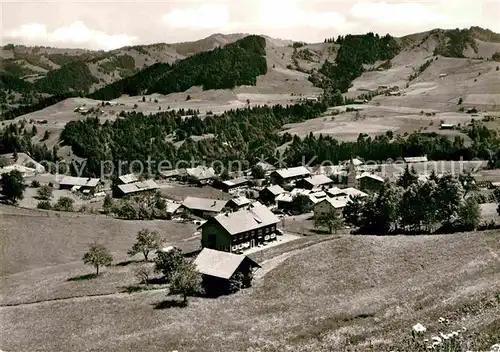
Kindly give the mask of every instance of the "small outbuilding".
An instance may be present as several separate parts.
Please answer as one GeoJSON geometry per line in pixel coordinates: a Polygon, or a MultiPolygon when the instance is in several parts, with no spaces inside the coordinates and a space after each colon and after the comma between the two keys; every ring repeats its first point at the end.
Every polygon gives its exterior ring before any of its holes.
{"type": "Polygon", "coordinates": [[[227,206],[233,210],[239,210],[243,209],[247,207],[251,204],[251,202],[247,197],[243,196],[239,196],[230,200],[227,204],[227,206]]]}
{"type": "Polygon", "coordinates": [[[406,164],[407,163],[417,163],[428,162],[427,154],[423,156],[411,157],[405,157],[403,158],[406,164]]]}
{"type": "Polygon", "coordinates": [[[259,199],[265,204],[276,204],[276,198],[281,194],[285,193],[285,191],[281,186],[277,185],[273,185],[262,189],[259,193],[259,199]]]}
{"type": "Polygon", "coordinates": [[[445,130],[450,130],[455,129],[455,124],[447,123],[443,123],[440,125],[440,129],[445,130]]]}
{"type": "Polygon", "coordinates": [[[123,175],[118,177],[118,182],[121,184],[127,184],[139,181],[138,177],[135,174],[131,173],[132,174],[123,175]]]}
{"type": "Polygon", "coordinates": [[[384,179],[378,175],[372,174],[366,172],[356,177],[357,184],[361,191],[366,192],[378,192],[384,183],[384,179]]]}
{"type": "Polygon", "coordinates": [[[244,288],[250,287],[252,280],[254,271],[261,267],[258,263],[246,256],[207,248],[203,248],[196,258],[194,262],[197,271],[202,274],[205,294],[214,297],[230,293],[231,291],[231,281],[236,280],[238,275],[244,288]]]}

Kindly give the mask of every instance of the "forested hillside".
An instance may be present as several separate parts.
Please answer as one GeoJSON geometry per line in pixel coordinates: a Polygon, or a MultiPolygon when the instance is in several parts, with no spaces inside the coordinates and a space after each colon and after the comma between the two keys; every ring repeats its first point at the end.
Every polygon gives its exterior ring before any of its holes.
{"type": "Polygon", "coordinates": [[[143,70],[132,76],[109,85],[91,94],[91,98],[101,100],[108,100],[117,98],[123,94],[135,95],[156,93],[165,94],[184,91],[193,86],[201,86],[205,89],[229,89],[241,85],[255,85],[257,76],[267,73],[267,66],[265,56],[265,38],[257,36],[248,36],[224,47],[215,49],[211,51],[199,53],[177,62],[171,66],[167,64],[157,64],[143,70]]]}
{"type": "Polygon", "coordinates": [[[470,46],[476,54],[478,50],[473,31],[469,29],[456,29],[454,30],[448,30],[443,33],[437,32],[443,35],[439,38],[440,42],[434,51],[434,55],[441,55],[447,57],[464,58],[465,56],[464,51],[470,46]]]}
{"type": "Polygon", "coordinates": [[[35,84],[39,91],[51,94],[59,94],[69,92],[71,91],[80,92],[87,94],[92,84],[99,82],[91,73],[85,62],[77,61],[63,65],[60,69],[48,72],[44,78],[36,82],[35,84]]]}
{"type": "Polygon", "coordinates": [[[311,81],[316,85],[325,88],[339,89],[342,92],[346,92],[349,88],[353,80],[361,75],[363,71],[363,64],[373,64],[379,60],[388,60],[394,57],[399,51],[399,47],[395,39],[389,35],[380,38],[378,34],[371,33],[363,35],[348,35],[344,37],[339,37],[336,42],[340,47],[334,63],[327,61],[322,66],[319,71],[322,77],[311,77],[311,81]]]}
{"type": "Polygon", "coordinates": [[[357,155],[368,160],[382,160],[427,154],[430,159],[439,160],[453,160],[478,158],[489,159],[495,164],[500,162],[500,138],[496,132],[487,129],[477,123],[468,132],[469,136],[474,142],[471,147],[465,145],[463,138],[458,136],[453,140],[445,136],[433,133],[412,133],[406,137],[393,135],[389,133],[374,138],[361,134],[356,142],[341,142],[329,136],[309,136],[304,139],[285,133],[279,133],[283,125],[307,120],[318,117],[327,110],[327,105],[321,102],[286,106],[261,107],[232,110],[220,115],[212,115],[202,119],[197,116],[195,111],[168,111],[148,116],[135,112],[122,114],[122,118],[115,121],[100,124],[98,118],[91,118],[81,121],[74,121],[67,124],[61,136],[62,143],[71,146],[75,155],[88,159],[87,166],[89,174],[98,173],[102,161],[108,160],[118,165],[118,160],[140,160],[144,162],[150,157],[157,164],[163,160],[168,160],[173,164],[180,160],[193,160],[211,162],[216,160],[224,162],[237,160],[251,164],[263,156],[272,160],[278,147],[291,141],[284,154],[288,165],[293,166],[302,163],[304,158],[314,160],[314,164],[327,160],[335,163],[340,161],[349,159],[351,155],[357,155]],[[190,136],[200,136],[213,133],[214,138],[204,139],[195,142],[190,136]],[[183,144],[178,148],[168,141],[171,136],[176,140],[184,140],[183,144]],[[190,118],[181,118],[186,114],[195,114],[190,118]],[[487,150],[499,150],[497,154],[491,154],[487,150]]]}
{"type": "Polygon", "coordinates": [[[121,80],[112,83],[89,95],[89,97],[94,99],[105,100],[110,100],[119,97],[123,94],[127,94],[133,96],[143,94],[147,89],[153,85],[163,76],[172,69],[172,66],[167,63],[157,63],[141,71],[136,74],[121,80]]]}

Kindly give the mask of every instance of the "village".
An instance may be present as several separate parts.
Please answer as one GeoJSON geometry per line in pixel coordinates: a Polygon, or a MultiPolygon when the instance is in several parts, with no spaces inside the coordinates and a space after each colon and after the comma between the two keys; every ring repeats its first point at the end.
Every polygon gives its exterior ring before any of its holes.
{"type": "MultiPolygon", "coordinates": [[[[352,233],[351,226],[345,219],[344,209],[353,201],[376,195],[385,185],[394,183],[411,170],[417,182],[424,183],[431,177],[442,177],[446,174],[469,175],[482,193],[487,195],[481,210],[492,223],[489,228],[495,224],[496,217],[493,190],[500,188],[495,171],[487,170],[487,161],[463,162],[430,162],[426,156],[408,157],[393,163],[381,164],[369,164],[358,158],[353,158],[335,166],[277,168],[263,160],[250,169],[223,175],[217,174],[214,168],[205,166],[162,171],[156,179],[148,178],[132,173],[119,176],[115,182],[101,179],[48,174],[44,172],[43,166],[30,162],[30,167],[14,164],[1,169],[1,174],[16,170],[24,176],[27,198],[39,199],[38,209],[51,209],[50,199],[55,199],[54,210],[97,213],[133,220],[160,218],[164,221],[181,224],[192,223],[197,230],[188,237],[192,244],[184,255],[194,258],[195,269],[206,278],[217,281],[215,286],[230,289],[229,282],[239,275],[246,278],[260,268],[259,262],[252,258],[252,254],[293,241],[313,233],[352,233]],[[151,206],[160,208],[162,216],[143,217],[139,209],[132,215],[119,209],[118,202],[125,202],[123,208],[132,201],[138,208],[151,206]],[[40,198],[42,188],[51,190],[46,198],[40,198]],[[71,199],[69,207],[63,208],[61,199],[71,199]]],[[[169,240],[167,235],[157,249],[164,254],[177,249],[177,244],[169,240]]]]}

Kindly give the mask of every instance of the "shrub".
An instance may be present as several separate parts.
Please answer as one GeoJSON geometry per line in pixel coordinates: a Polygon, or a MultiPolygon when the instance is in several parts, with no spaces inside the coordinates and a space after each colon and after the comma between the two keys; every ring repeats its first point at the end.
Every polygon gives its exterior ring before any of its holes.
{"type": "Polygon", "coordinates": [[[31,183],[30,187],[35,188],[41,187],[40,186],[40,182],[36,180],[33,180],[31,183]]]}
{"type": "Polygon", "coordinates": [[[52,187],[51,187],[47,185],[44,185],[40,187],[37,192],[39,198],[43,200],[47,200],[51,198],[52,198],[53,191],[52,187]]]}
{"type": "Polygon", "coordinates": [[[71,212],[74,211],[74,200],[68,197],[61,197],[54,206],[54,210],[61,211],[71,212]]]}
{"type": "Polygon", "coordinates": [[[51,205],[50,201],[46,200],[41,200],[43,201],[39,201],[37,205],[37,209],[49,210],[52,209],[52,205],[51,205]]]}

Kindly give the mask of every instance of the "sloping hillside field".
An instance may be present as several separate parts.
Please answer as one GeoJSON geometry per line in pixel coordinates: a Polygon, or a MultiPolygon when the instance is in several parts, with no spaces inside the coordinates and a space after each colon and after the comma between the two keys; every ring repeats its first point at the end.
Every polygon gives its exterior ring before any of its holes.
{"type": "MultiPolygon", "coordinates": [[[[420,322],[436,334],[443,329],[437,321],[440,316],[450,320],[450,329],[465,327],[470,334],[479,333],[493,336],[500,323],[500,303],[496,298],[500,290],[500,234],[496,232],[468,233],[444,236],[383,237],[361,236],[332,237],[305,247],[298,247],[274,264],[272,260],[262,262],[264,276],[257,275],[253,287],[233,295],[216,299],[192,298],[187,308],[168,307],[167,290],[163,289],[127,294],[120,287],[132,282],[129,265],[107,268],[103,276],[90,281],[67,281],[72,277],[90,272],[79,262],[78,253],[84,250],[83,238],[88,239],[92,226],[105,225],[91,216],[51,218],[49,222],[3,209],[0,232],[12,243],[3,247],[3,259],[8,248],[9,275],[4,277],[0,313],[3,328],[1,348],[7,351],[139,351],[331,351],[371,351],[370,342],[375,350],[388,351],[408,335],[412,325],[420,322]],[[52,244],[60,250],[54,260],[56,249],[34,256],[33,248],[43,249],[45,245],[32,237],[36,234],[42,238],[60,238],[52,244]],[[68,226],[77,226],[80,230],[69,231],[68,226]]],[[[99,229],[98,237],[105,240],[114,254],[123,254],[124,247],[119,239],[130,231],[128,225],[117,232],[118,220],[99,229]]],[[[126,222],[136,228],[142,224],[126,222]]]]}

